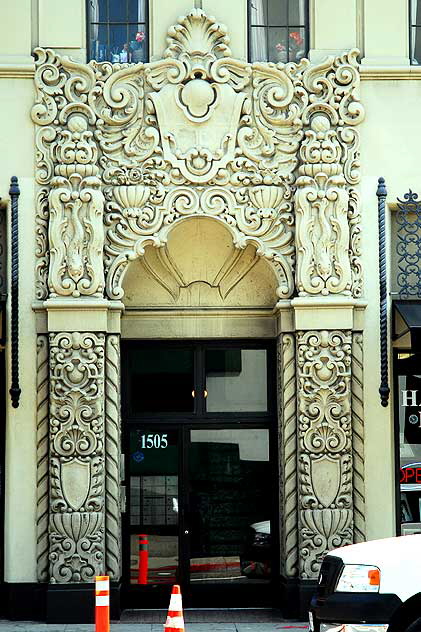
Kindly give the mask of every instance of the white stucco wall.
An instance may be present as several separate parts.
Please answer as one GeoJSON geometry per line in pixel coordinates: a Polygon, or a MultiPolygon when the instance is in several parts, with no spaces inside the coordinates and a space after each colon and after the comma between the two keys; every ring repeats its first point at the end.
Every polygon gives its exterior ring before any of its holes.
{"type": "MultiPolygon", "coordinates": [[[[36,581],[36,387],[36,351],[35,318],[31,307],[34,295],[35,265],[34,238],[35,231],[34,178],[34,130],[28,114],[34,99],[32,79],[0,78],[1,123],[0,129],[0,195],[3,199],[8,198],[10,177],[17,174],[21,193],[19,203],[19,278],[20,342],[19,349],[21,398],[19,409],[12,408],[8,391],[10,387],[10,330],[7,331],[7,373],[6,418],[5,545],[5,581],[36,581]]],[[[10,291],[9,287],[8,315],[10,316],[10,291]]],[[[10,206],[7,213],[10,217],[10,206]]]]}

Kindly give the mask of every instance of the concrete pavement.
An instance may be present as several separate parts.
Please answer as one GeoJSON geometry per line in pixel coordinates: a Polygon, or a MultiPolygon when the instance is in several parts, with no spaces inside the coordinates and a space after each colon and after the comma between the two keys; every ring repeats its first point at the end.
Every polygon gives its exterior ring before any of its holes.
{"type": "MultiPolygon", "coordinates": [[[[279,610],[266,608],[232,609],[193,609],[185,608],[184,612],[185,628],[186,632],[302,632],[308,630],[307,622],[299,622],[282,618],[279,610]]],[[[144,609],[142,610],[124,610],[120,621],[111,622],[110,632],[163,632],[163,624],[166,619],[167,611],[162,609],[150,610],[144,609]]],[[[0,619],[0,632],[94,632],[95,625],[91,624],[48,624],[37,622],[14,622],[0,619]]]]}
{"type": "MultiPolygon", "coordinates": [[[[265,622],[261,623],[186,623],[186,632],[289,632],[298,632],[308,630],[308,625],[304,622],[285,621],[269,623],[265,622]]],[[[94,624],[48,624],[36,622],[15,622],[0,620],[0,632],[94,632],[94,624]]],[[[109,632],[163,632],[163,628],[162,624],[155,624],[124,623],[116,622],[111,624],[109,632]]]]}

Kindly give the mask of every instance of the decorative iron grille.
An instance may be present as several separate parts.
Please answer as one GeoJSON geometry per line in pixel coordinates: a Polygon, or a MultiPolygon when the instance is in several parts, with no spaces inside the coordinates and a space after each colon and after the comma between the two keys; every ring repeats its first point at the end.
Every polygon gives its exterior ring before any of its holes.
{"type": "Polygon", "coordinates": [[[421,298],[421,202],[418,198],[418,194],[414,193],[410,190],[404,196],[403,200],[397,199],[398,210],[396,214],[397,232],[397,240],[396,251],[398,256],[397,263],[397,284],[399,288],[398,294],[400,299],[421,298]]]}

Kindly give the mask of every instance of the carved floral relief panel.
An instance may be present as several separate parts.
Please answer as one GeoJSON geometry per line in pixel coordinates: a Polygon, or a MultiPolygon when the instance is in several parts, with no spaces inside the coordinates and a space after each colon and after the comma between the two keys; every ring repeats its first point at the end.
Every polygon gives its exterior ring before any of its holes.
{"type": "Polygon", "coordinates": [[[75,332],[50,334],[50,421],[49,425],[50,465],[49,559],[50,563],[50,581],[64,583],[69,582],[92,581],[95,575],[104,574],[104,511],[105,481],[104,458],[104,357],[105,335],[75,332]]]}
{"type": "Polygon", "coordinates": [[[352,339],[351,332],[337,331],[310,331],[297,333],[298,372],[298,444],[300,575],[303,579],[317,577],[322,556],[330,549],[353,543],[352,453],[351,402],[351,357],[352,339]]]}
{"type": "Polygon", "coordinates": [[[40,186],[37,223],[38,299],[50,296],[103,296],[121,299],[123,274],[130,260],[143,254],[145,244],[163,245],[172,224],[196,214],[211,217],[230,227],[236,248],[245,248],[249,242],[271,263],[278,279],[278,298],[288,298],[297,290],[301,294],[361,294],[361,271],[359,262],[358,167],[358,129],[364,114],[358,96],[359,77],[356,50],[313,67],[305,58],[298,64],[248,63],[232,58],[226,28],[199,9],[194,9],[168,30],[168,46],[161,60],[145,64],[76,63],[49,50],[37,49],[36,102],[31,115],[37,126],[37,180],[40,186]]]}

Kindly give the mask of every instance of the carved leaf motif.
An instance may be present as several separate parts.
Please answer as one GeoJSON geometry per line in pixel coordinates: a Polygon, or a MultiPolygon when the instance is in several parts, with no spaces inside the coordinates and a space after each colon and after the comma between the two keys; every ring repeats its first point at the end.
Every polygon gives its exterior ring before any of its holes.
{"type": "Polygon", "coordinates": [[[300,512],[301,532],[301,547],[300,574],[302,578],[313,578],[317,577],[322,559],[327,551],[352,543],[352,511],[345,509],[325,509],[321,510],[306,510],[300,512]]]}

